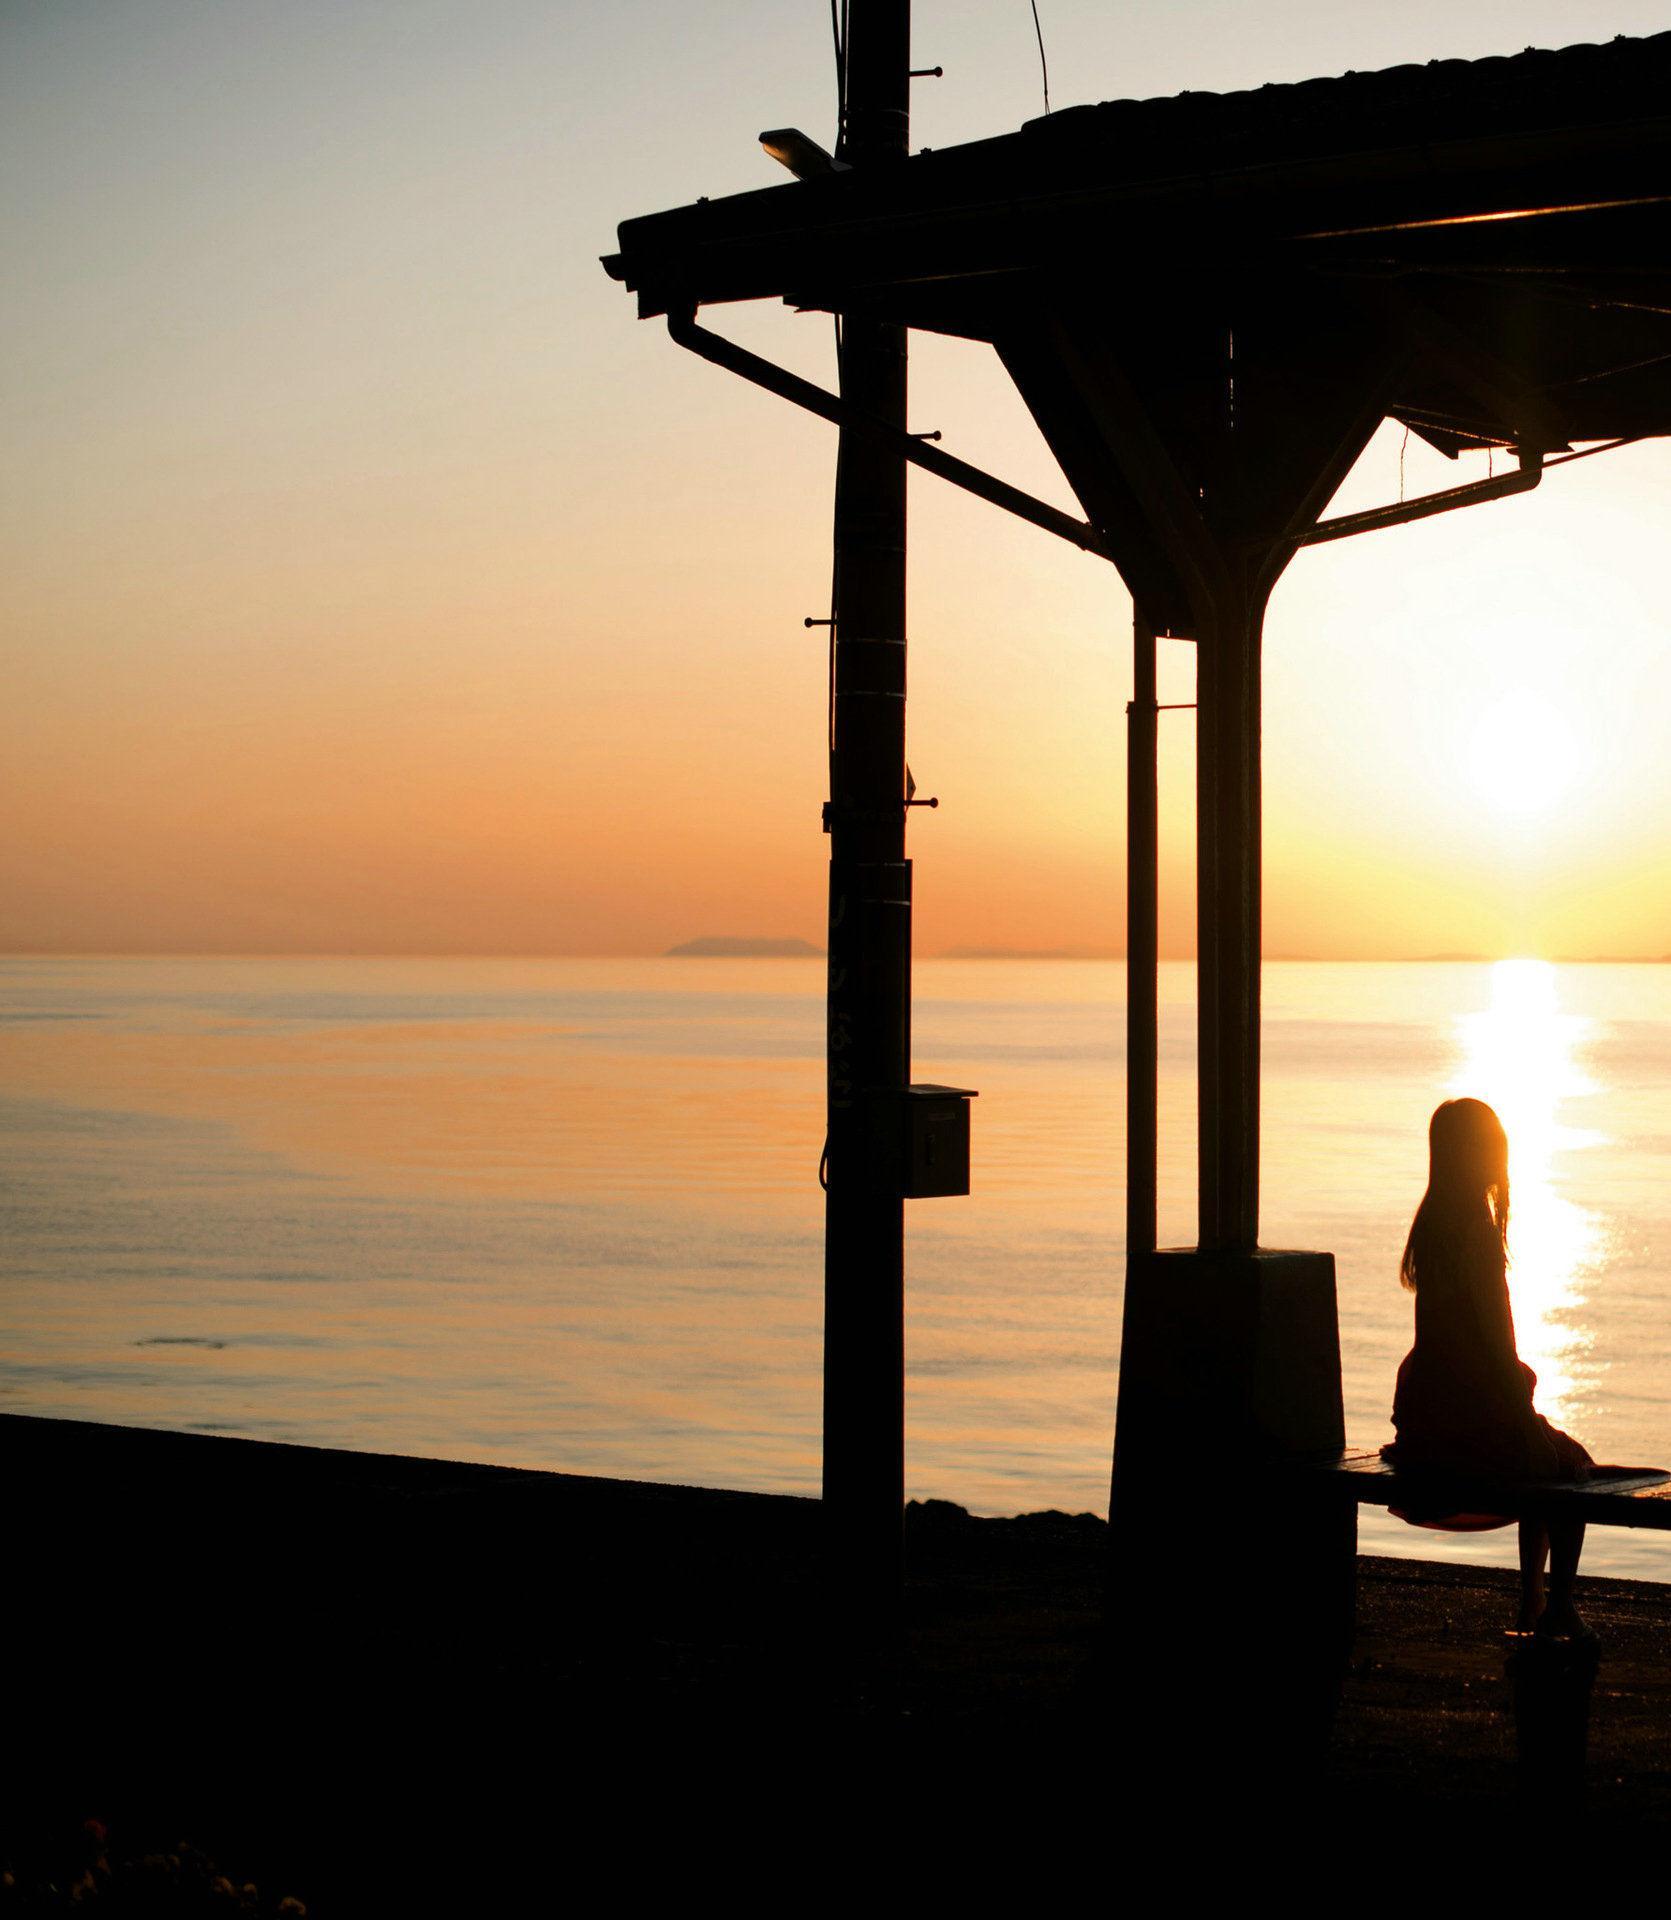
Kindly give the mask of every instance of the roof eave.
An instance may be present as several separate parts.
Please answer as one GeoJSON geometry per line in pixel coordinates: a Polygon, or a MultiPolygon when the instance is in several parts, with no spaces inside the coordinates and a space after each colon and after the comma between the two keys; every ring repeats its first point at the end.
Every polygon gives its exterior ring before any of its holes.
{"type": "Polygon", "coordinates": [[[1322,244],[1448,222],[1500,220],[1640,196],[1644,180],[1671,195],[1671,115],[1645,120],[1453,139],[1145,179],[1052,180],[1039,143],[1015,136],[912,159],[878,177],[851,173],[764,189],[629,220],[619,228],[620,252],[605,258],[605,269],[637,294],[642,318],[678,307],[790,295],[799,286],[872,287],[1041,266],[1074,269],[1085,255],[1118,247],[1159,272],[1230,246],[1239,252],[1298,239],[1322,244]]]}

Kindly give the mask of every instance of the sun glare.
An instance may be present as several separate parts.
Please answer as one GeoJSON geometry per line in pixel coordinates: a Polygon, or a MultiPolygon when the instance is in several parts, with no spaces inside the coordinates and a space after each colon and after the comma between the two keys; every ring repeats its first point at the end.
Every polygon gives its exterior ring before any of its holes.
{"type": "Polygon", "coordinates": [[[1577,769],[1578,749],[1573,733],[1558,709],[1544,697],[1519,689],[1500,698],[1483,712],[1471,735],[1468,750],[1469,771],[1479,792],[1496,813],[1514,819],[1533,819],[1547,814],[1557,806],[1572,784],[1577,769]]]}
{"type": "Polygon", "coordinates": [[[1520,1356],[1539,1374],[1538,1409],[1558,1422],[1573,1411],[1576,1362],[1591,1342],[1579,1315],[1585,1296],[1582,1289],[1599,1260],[1602,1238],[1598,1216],[1563,1195],[1555,1167],[1564,1153],[1595,1138],[1560,1123],[1566,1100],[1595,1090],[1577,1063],[1577,1049],[1591,1023],[1560,1009],[1556,969],[1548,962],[1515,958],[1492,967],[1490,1005],[1457,1021],[1462,1060],[1449,1091],[1482,1098],[1496,1110],[1507,1132],[1510,1152],[1510,1284],[1520,1356]]]}

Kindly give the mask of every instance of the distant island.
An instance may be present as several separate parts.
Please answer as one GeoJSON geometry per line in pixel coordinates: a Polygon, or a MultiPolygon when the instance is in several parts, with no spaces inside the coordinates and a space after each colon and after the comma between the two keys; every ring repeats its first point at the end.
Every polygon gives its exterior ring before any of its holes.
{"type": "Polygon", "coordinates": [[[735,936],[705,936],[682,943],[667,950],[667,957],[782,958],[823,957],[823,950],[802,939],[735,936]]]}

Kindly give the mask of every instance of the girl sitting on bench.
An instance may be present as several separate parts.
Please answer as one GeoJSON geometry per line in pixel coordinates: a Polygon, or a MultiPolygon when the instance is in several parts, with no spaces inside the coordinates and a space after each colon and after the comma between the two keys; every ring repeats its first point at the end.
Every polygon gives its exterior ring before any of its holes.
{"type": "MultiPolygon", "coordinates": [[[[1495,1112],[1482,1101],[1463,1097],[1442,1103],[1431,1117],[1429,1183],[1413,1220],[1400,1266],[1402,1284],[1415,1295],[1415,1345],[1398,1370],[1393,1417],[1397,1438],[1382,1451],[1401,1468],[1448,1469],[1516,1482],[1586,1479],[1593,1462],[1584,1447],[1534,1411],[1535,1374],[1518,1357],[1506,1275],[1509,1190],[1506,1134],[1495,1112]]],[[[1588,1638],[1572,1596],[1585,1531],[1582,1520],[1525,1517],[1520,1520],[1521,1603],[1514,1635],[1588,1638]],[[1553,1554],[1546,1598],[1545,1560],[1553,1554]]],[[[1506,1516],[1423,1511],[1400,1513],[1413,1524],[1463,1532],[1508,1525],[1506,1516]]]]}

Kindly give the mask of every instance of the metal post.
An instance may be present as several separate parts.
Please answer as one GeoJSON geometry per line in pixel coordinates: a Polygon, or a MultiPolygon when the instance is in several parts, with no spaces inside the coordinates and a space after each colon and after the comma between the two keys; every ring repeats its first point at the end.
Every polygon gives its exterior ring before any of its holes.
{"type": "MultiPolygon", "coordinates": [[[[895,447],[844,429],[836,482],[834,686],[831,749],[826,1253],[825,1270],[824,1490],[834,1574],[850,1630],[862,1641],[886,1639],[897,1621],[901,1579],[903,1496],[903,1202],[876,1138],[910,1078],[910,870],[905,858],[906,462],[895,447]]],[[[843,156],[857,171],[903,159],[908,139],[909,6],[906,0],[850,0],[843,156]]],[[[842,322],[841,399],[903,432],[906,427],[906,330],[851,311],[842,322]]]]}
{"type": "Polygon", "coordinates": [[[1204,1250],[1252,1251],[1258,1240],[1261,907],[1261,832],[1260,699],[1263,599],[1228,594],[1198,638],[1197,787],[1198,944],[1199,1242],[1204,1250]]]}
{"type": "Polygon", "coordinates": [[[1133,698],[1128,705],[1126,1049],[1126,1254],[1154,1251],[1157,1233],[1158,832],[1156,652],[1154,628],[1134,606],[1133,631],[1133,698]]]}

